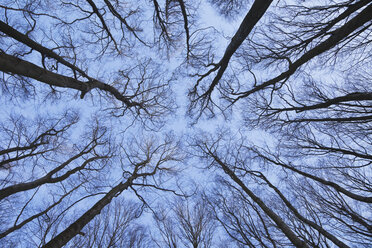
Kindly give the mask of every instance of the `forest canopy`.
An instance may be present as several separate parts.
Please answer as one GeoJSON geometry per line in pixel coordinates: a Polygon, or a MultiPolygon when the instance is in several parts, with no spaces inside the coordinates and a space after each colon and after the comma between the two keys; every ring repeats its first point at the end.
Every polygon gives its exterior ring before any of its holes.
{"type": "Polygon", "coordinates": [[[56,0],[52,1],[2,0],[0,4],[0,219],[0,247],[190,247],[197,248],[228,247],[370,247],[372,239],[372,2],[368,0],[150,0],[56,0]]]}

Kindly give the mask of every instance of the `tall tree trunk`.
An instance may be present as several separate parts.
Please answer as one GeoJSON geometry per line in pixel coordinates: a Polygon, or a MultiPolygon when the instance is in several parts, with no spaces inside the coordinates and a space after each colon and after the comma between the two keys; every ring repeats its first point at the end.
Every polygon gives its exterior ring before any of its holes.
{"type": "Polygon", "coordinates": [[[278,215],[270,208],[257,196],[250,190],[248,188],[228,166],[224,163],[215,155],[210,151],[209,152],[210,154],[217,163],[221,166],[224,171],[234,182],[238,184],[245,193],[263,210],[265,214],[269,217],[275,222],[277,226],[292,243],[292,244],[298,248],[307,248],[308,246],[305,241],[301,240],[297,236],[286,223],[282,220],[280,216],[278,215]]]}
{"type": "Polygon", "coordinates": [[[85,225],[89,223],[95,216],[99,215],[102,209],[112,201],[112,199],[125,190],[133,183],[133,180],[137,178],[137,174],[133,174],[125,183],[120,183],[109,191],[106,195],[87,211],[83,215],[67,228],[42,247],[45,248],[52,248],[61,247],[65,245],[83,229],[85,225]]]}

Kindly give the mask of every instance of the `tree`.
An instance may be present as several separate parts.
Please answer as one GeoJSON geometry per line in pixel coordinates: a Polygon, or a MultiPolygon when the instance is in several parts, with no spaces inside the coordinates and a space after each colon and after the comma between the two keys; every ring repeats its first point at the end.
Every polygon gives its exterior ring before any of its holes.
{"type": "MultiPolygon", "coordinates": [[[[181,159],[177,150],[179,148],[174,145],[174,141],[167,138],[164,143],[158,144],[153,140],[149,140],[145,145],[141,142],[138,147],[131,147],[136,150],[123,151],[127,156],[119,159],[129,164],[122,164],[123,174],[123,178],[113,187],[98,201],[79,218],[46,244],[42,247],[60,247],[64,245],[79,233],[83,228],[87,224],[95,217],[100,214],[103,208],[111,202],[113,198],[119,195],[124,191],[138,184],[141,186],[145,185],[150,179],[146,179],[156,176],[161,173],[157,171],[170,171],[172,167],[167,167],[167,163],[171,161],[177,161],[181,159]]],[[[139,143],[134,140],[131,144],[139,143]]]]}
{"type": "MultiPolygon", "coordinates": [[[[0,232],[2,245],[6,246],[16,243],[20,246],[62,247],[75,237],[117,197],[125,190],[134,192],[142,199],[141,195],[148,188],[159,190],[170,190],[161,187],[164,176],[174,172],[175,164],[183,157],[177,152],[179,145],[174,137],[154,133],[164,124],[168,115],[174,110],[170,83],[172,79],[165,66],[157,62],[155,56],[144,55],[143,48],[150,53],[153,46],[162,47],[165,41],[146,35],[149,26],[147,22],[149,8],[155,8],[154,21],[157,13],[163,12],[159,4],[152,5],[140,3],[128,7],[127,3],[116,1],[85,1],[33,2],[18,0],[1,2],[0,35],[0,63],[2,95],[8,99],[3,104],[21,112],[19,116],[12,116],[2,124],[1,165],[1,218],[5,220],[0,232]],[[38,110],[27,114],[36,118],[25,119],[26,111],[22,110],[22,100],[38,110]],[[63,115],[57,109],[61,107],[78,111],[69,110],[63,115]],[[47,110],[52,103],[55,107],[47,110]],[[76,98],[76,90],[81,97],[76,98]],[[152,135],[145,130],[153,130],[152,135]]],[[[175,27],[188,30],[189,19],[183,1],[179,1],[179,5],[173,7],[167,6],[167,19],[163,22],[166,28],[175,27]],[[172,22],[179,17],[181,21],[172,22]]],[[[174,45],[179,40],[174,38],[176,29],[167,32],[167,44],[174,45]]],[[[157,33],[159,29],[155,21],[150,27],[157,33]]],[[[141,229],[133,230],[132,236],[141,235],[141,229]]],[[[132,245],[139,244],[137,240],[132,240],[132,245]]]]}
{"type": "Polygon", "coordinates": [[[367,197],[357,195],[334,182],[300,170],[293,165],[289,165],[264,155],[258,148],[251,147],[244,144],[245,137],[241,137],[240,143],[235,143],[237,136],[231,139],[220,137],[212,137],[201,136],[195,143],[195,149],[200,151],[199,156],[207,161],[211,166],[220,168],[229,178],[221,177],[216,191],[209,195],[212,206],[217,209],[215,213],[216,217],[232,238],[239,242],[252,247],[256,246],[265,247],[266,244],[283,246],[283,239],[297,247],[314,246],[327,246],[329,241],[340,247],[348,247],[347,242],[357,243],[367,247],[369,242],[369,226],[366,214],[368,210],[367,197]],[[275,171],[278,177],[275,184],[265,175],[272,175],[275,171]],[[254,238],[259,243],[253,243],[254,238]],[[345,196],[352,196],[346,200],[345,196]],[[272,226],[277,230],[270,230],[272,226]],[[344,241],[341,237],[348,237],[344,241]],[[315,238],[318,234],[320,238],[315,238]]]}
{"type": "MultiPolygon", "coordinates": [[[[274,93],[280,90],[292,76],[296,76],[305,65],[309,65],[316,58],[325,54],[334,59],[345,51],[352,50],[356,54],[362,54],[370,39],[362,40],[369,30],[371,19],[369,13],[372,8],[369,1],[345,1],[321,5],[314,3],[308,5],[288,5],[284,2],[282,6],[273,7],[271,12],[269,7],[272,1],[254,1],[253,5],[228,45],[222,58],[218,63],[212,61],[208,63],[206,67],[213,67],[205,73],[199,73],[204,68],[196,68],[198,79],[189,94],[191,98],[190,109],[199,106],[200,114],[207,110],[214,114],[213,106],[223,109],[227,108],[214,103],[211,95],[218,84],[221,98],[227,101],[228,107],[240,100],[245,99],[255,94],[265,94],[263,98],[270,102],[274,102],[274,93]],[[257,67],[257,72],[269,65],[274,65],[272,70],[280,75],[259,79],[253,70],[257,67]],[[234,53],[238,59],[231,65],[232,71],[225,81],[220,81],[234,53]],[[258,22],[262,16],[269,18],[271,23],[258,22]],[[212,83],[205,85],[201,83],[212,78],[212,83]],[[234,74],[238,70],[242,71],[241,76],[234,74]],[[255,32],[249,37],[250,31],[255,27],[255,32]],[[261,13],[255,19],[250,15],[261,13]],[[215,77],[209,77],[217,70],[215,77]],[[240,83],[248,80],[252,83],[240,83]],[[324,15],[328,18],[318,18],[324,15]],[[235,79],[229,81],[229,77],[235,79]],[[273,47],[268,46],[275,43],[273,47]],[[309,22],[310,19],[315,21],[309,22]]],[[[364,63],[365,59],[361,58],[360,61],[364,63]]]]}
{"type": "MultiPolygon", "coordinates": [[[[131,147],[118,146],[114,145],[112,140],[105,139],[105,131],[95,128],[90,142],[88,135],[80,138],[88,141],[86,145],[82,143],[71,148],[66,151],[66,143],[72,141],[66,137],[67,129],[75,123],[69,122],[65,124],[60,120],[50,129],[42,132],[42,127],[38,124],[41,134],[36,132],[32,133],[33,137],[21,129],[17,135],[11,128],[3,128],[7,131],[11,130],[11,139],[20,143],[13,145],[11,141],[8,148],[1,150],[4,157],[3,163],[8,172],[3,184],[1,195],[3,206],[2,216],[7,215],[7,219],[1,233],[2,238],[9,236],[9,240],[13,240],[19,229],[30,228],[36,233],[35,221],[43,220],[40,230],[41,234],[40,242],[43,247],[61,247],[74,237],[111,202],[113,198],[119,196],[124,190],[147,186],[160,185],[161,181],[155,178],[167,172],[172,171],[171,161],[177,161],[182,158],[177,151],[178,147],[171,136],[167,136],[163,143],[150,138],[144,139],[131,139],[131,147]],[[81,203],[90,204],[85,200],[102,195],[101,199],[83,212],[81,216],[70,224],[61,233],[61,228],[66,225],[61,219],[69,221],[68,215],[72,214],[75,208],[82,209],[81,203]],[[112,187],[106,180],[105,175],[114,169],[114,165],[121,166],[122,176],[116,177],[117,182],[112,187]],[[51,235],[52,239],[48,242],[45,240],[51,235]],[[21,174],[22,170],[26,171],[26,174],[21,174]],[[17,207],[20,211],[13,211],[17,207]],[[29,142],[24,144],[24,140],[29,142]]],[[[17,123],[16,127],[21,128],[21,124],[17,123]]]]}
{"type": "Polygon", "coordinates": [[[168,247],[170,248],[183,247],[204,248],[213,247],[213,242],[214,234],[216,229],[215,222],[210,213],[210,212],[202,198],[198,198],[193,204],[187,199],[179,200],[172,204],[174,206],[169,210],[162,208],[155,213],[154,217],[159,234],[155,233],[158,238],[154,238],[154,241],[158,247],[168,247]]]}
{"type": "Polygon", "coordinates": [[[107,140],[107,131],[102,127],[92,126],[87,133],[80,136],[83,141],[78,144],[73,144],[74,140],[70,136],[78,121],[77,114],[69,111],[63,114],[61,118],[54,118],[34,120],[26,120],[20,116],[13,116],[9,121],[2,123],[1,128],[3,138],[1,147],[3,176],[1,182],[0,199],[2,206],[2,216],[7,216],[7,220],[3,222],[0,237],[3,238],[9,236],[9,240],[15,237],[17,231],[28,226],[41,218],[45,218],[46,223],[50,221],[48,215],[57,208],[63,213],[64,208],[70,208],[80,201],[97,193],[89,192],[89,187],[93,187],[95,178],[101,177],[99,173],[104,173],[109,165],[108,159],[113,155],[113,148],[107,140]],[[88,190],[83,197],[76,195],[76,191],[83,189],[88,190]]]}
{"type": "Polygon", "coordinates": [[[111,0],[67,0],[47,1],[5,0],[0,3],[0,69],[1,73],[0,174],[0,246],[27,246],[50,247],[74,246],[209,247],[219,246],[246,247],[368,247],[371,242],[372,224],[370,216],[372,199],[371,164],[371,52],[372,4],[370,0],[279,1],[263,0],[216,0],[200,1],[168,0],[125,1],[111,0]],[[180,119],[194,124],[184,131],[190,139],[183,137],[172,120],[180,119]],[[179,183],[184,178],[194,179],[192,189],[179,183]],[[154,215],[154,223],[146,223],[148,211],[154,215]],[[232,33],[220,29],[220,23],[229,26],[232,33]],[[217,244],[216,235],[226,243],[217,244]],[[240,24],[233,26],[235,20],[242,20],[240,24]],[[209,131],[213,125],[222,127],[209,131]],[[195,194],[184,194],[194,190],[195,194]]]}
{"type": "MultiPolygon", "coordinates": [[[[125,9],[126,3],[103,1],[99,5],[93,1],[65,1],[52,3],[20,1],[8,1],[0,6],[4,17],[0,24],[0,31],[4,34],[1,38],[3,45],[0,56],[0,70],[7,73],[3,80],[3,88],[9,93],[21,90],[27,93],[37,89],[36,94],[43,88],[34,81],[41,82],[49,86],[54,95],[64,88],[80,91],[80,99],[97,88],[98,95],[93,93],[95,101],[105,100],[105,108],[109,109],[116,115],[125,115],[129,112],[136,118],[149,122],[156,122],[172,110],[169,81],[161,75],[167,73],[149,56],[138,56],[137,43],[146,48],[156,45],[162,46],[164,40],[159,40],[153,43],[150,37],[140,37],[147,16],[142,14],[148,9],[140,9],[141,3],[125,9]],[[98,72],[97,63],[111,57],[116,57],[120,63],[119,68],[108,67],[102,76],[98,72]],[[121,60],[125,56],[137,58],[135,64],[130,60],[121,60]]],[[[162,29],[160,36],[171,26],[180,26],[187,29],[187,14],[184,14],[185,26],[178,21],[170,22],[164,21],[160,15],[162,11],[158,3],[154,1],[154,19],[153,28],[158,31],[158,21],[162,29]]],[[[168,30],[166,36],[166,41],[174,47],[174,35],[168,30]]],[[[167,19],[178,17],[178,12],[167,11],[167,19]]],[[[184,9],[183,1],[179,1],[180,9],[184,9]]]]}
{"type": "MultiPolygon", "coordinates": [[[[359,246],[368,248],[371,233],[370,206],[370,159],[368,151],[371,146],[370,131],[370,76],[367,67],[370,62],[371,20],[370,12],[372,7],[370,1],[329,1],[325,3],[312,2],[276,5],[269,8],[251,35],[244,35],[245,39],[229,58],[229,67],[221,71],[221,62],[208,64],[212,67],[206,74],[197,73],[198,79],[191,91],[191,110],[198,106],[196,118],[204,114],[215,114],[214,106],[223,111],[241,109],[244,125],[238,134],[196,135],[193,145],[204,163],[223,172],[217,188],[219,193],[224,189],[227,194],[210,194],[211,204],[217,208],[216,216],[231,238],[240,244],[255,247],[279,246],[287,245],[299,247],[328,247],[332,244],[341,247],[359,246]],[[245,134],[251,128],[259,128],[271,134],[274,138],[269,145],[258,145],[245,134]],[[217,102],[211,93],[217,88],[221,101],[217,102]],[[229,203],[236,200],[236,204],[229,203]]],[[[234,37],[245,34],[239,28],[234,37]]],[[[233,37],[225,53],[226,54],[234,43],[233,37]]],[[[256,2],[250,7],[253,11],[256,2]]]]}
{"type": "Polygon", "coordinates": [[[91,222],[72,240],[71,247],[149,247],[149,235],[145,227],[135,222],[141,215],[143,209],[139,204],[132,202],[126,202],[118,199],[106,207],[104,209],[100,215],[99,215],[91,222]]]}

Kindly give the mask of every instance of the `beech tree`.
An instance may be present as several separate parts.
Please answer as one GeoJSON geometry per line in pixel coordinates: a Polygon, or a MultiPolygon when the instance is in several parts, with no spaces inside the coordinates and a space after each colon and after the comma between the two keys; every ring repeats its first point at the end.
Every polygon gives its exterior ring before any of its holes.
{"type": "MultiPolygon", "coordinates": [[[[215,114],[216,108],[223,112],[240,110],[243,124],[239,134],[198,135],[193,144],[200,157],[212,168],[218,168],[224,175],[219,175],[216,190],[210,194],[210,204],[216,208],[215,216],[232,239],[238,244],[251,247],[280,247],[284,246],[307,247],[328,247],[334,245],[338,247],[369,247],[371,231],[370,207],[371,191],[370,166],[371,162],[369,154],[371,140],[369,136],[371,103],[368,66],[370,59],[371,1],[328,1],[324,3],[313,2],[288,4],[284,3],[269,7],[250,36],[239,28],[234,37],[244,36],[244,40],[234,50],[230,50],[235,43],[233,37],[219,63],[210,63],[207,72],[197,74],[198,80],[190,92],[191,100],[190,108],[198,107],[196,116],[215,114]],[[271,134],[273,138],[267,145],[255,144],[254,138],[245,133],[253,129],[271,134]],[[224,62],[228,53],[228,67],[224,62]],[[217,89],[219,94],[211,94],[217,89]]],[[[262,1],[255,1],[250,10],[259,5],[262,1]]],[[[243,19],[241,27],[248,27],[243,19]]]]}
{"type": "MultiPolygon", "coordinates": [[[[19,235],[19,231],[25,231],[29,228],[34,233],[38,232],[39,242],[32,237],[36,245],[46,247],[62,247],[74,237],[116,197],[129,188],[139,194],[147,187],[153,187],[161,191],[161,180],[157,179],[172,170],[171,161],[178,162],[182,157],[177,150],[178,146],[171,136],[167,136],[162,144],[159,140],[149,139],[130,139],[130,148],[125,144],[114,145],[113,140],[107,139],[106,130],[95,128],[90,140],[88,135],[79,137],[83,142],[77,145],[67,145],[74,140],[67,138],[67,131],[74,123],[69,122],[66,124],[60,120],[49,129],[44,131],[40,123],[35,126],[41,131],[30,134],[23,129],[19,119],[12,122],[19,129],[19,133],[14,132],[14,127],[9,128],[4,126],[4,130],[11,136],[9,146],[2,150],[3,160],[3,165],[6,175],[2,181],[1,199],[2,205],[2,217],[4,221],[1,232],[2,244],[11,244],[19,235]],[[76,218],[76,213],[82,212],[81,216],[61,230],[70,220],[76,218]],[[93,205],[86,200],[101,198],[93,205]],[[119,171],[119,176],[108,176],[114,171],[119,171]],[[13,141],[20,142],[15,145],[13,141]]],[[[134,208],[129,203],[128,208],[134,208]]],[[[44,121],[43,125],[50,124],[44,121]]]]}
{"type": "MultiPolygon", "coordinates": [[[[357,61],[366,65],[368,58],[368,47],[369,42],[368,35],[371,22],[370,12],[372,8],[369,1],[341,1],[337,2],[331,1],[327,4],[322,5],[313,1],[305,5],[289,5],[284,1],[276,6],[271,6],[272,1],[254,1],[250,9],[227,47],[221,60],[217,62],[213,61],[213,56],[205,58],[208,72],[202,72],[205,68],[195,68],[197,80],[189,94],[191,98],[190,111],[194,113],[193,108],[198,107],[199,115],[204,112],[214,114],[213,106],[223,110],[240,100],[264,94],[264,98],[270,103],[276,103],[274,96],[282,94],[283,88],[289,87],[291,79],[315,69],[316,65],[307,70],[303,69],[312,65],[317,58],[325,56],[324,61],[337,61],[339,56],[352,51],[356,56],[360,56],[357,61]],[[223,105],[216,104],[211,94],[216,88],[221,98],[227,102],[223,105]],[[227,70],[229,64],[232,70],[227,70]],[[227,74],[225,80],[222,75],[227,74]]],[[[348,70],[347,63],[341,63],[346,67],[339,70],[348,70]]],[[[359,63],[355,61],[351,65],[359,63]]]]}
{"type": "MultiPolygon", "coordinates": [[[[368,218],[369,198],[367,191],[362,187],[352,186],[348,187],[347,183],[353,183],[351,179],[345,178],[341,181],[335,180],[338,178],[331,168],[327,168],[328,175],[323,175],[315,172],[325,170],[321,165],[311,167],[305,163],[303,158],[299,158],[300,166],[293,161],[285,162],[280,159],[280,155],[274,156],[272,150],[265,151],[260,148],[245,144],[246,137],[235,137],[231,135],[214,137],[202,136],[195,141],[195,149],[199,152],[199,156],[211,167],[220,168],[228,177],[220,175],[214,191],[208,195],[210,204],[214,210],[216,218],[234,241],[251,247],[280,246],[289,245],[299,247],[313,246],[326,247],[332,243],[340,247],[350,247],[349,243],[367,247],[369,243],[369,230],[370,226],[368,218]]],[[[344,168],[338,164],[334,167],[341,173],[344,168]]]]}
{"type": "MultiPolygon", "coordinates": [[[[21,116],[14,116],[9,120],[2,123],[2,143],[1,147],[2,161],[2,186],[0,199],[2,206],[2,218],[5,218],[1,230],[1,237],[11,240],[17,237],[18,231],[36,224],[35,221],[42,218],[47,222],[56,222],[61,216],[56,216],[57,220],[49,220],[49,213],[59,210],[62,215],[65,207],[70,208],[83,199],[97,194],[97,192],[90,191],[89,188],[94,186],[94,180],[101,177],[100,173],[104,173],[108,166],[108,159],[113,155],[113,148],[107,141],[106,129],[98,126],[92,128],[87,133],[80,136],[81,142],[74,144],[74,140],[69,137],[78,121],[76,113],[67,112],[60,118],[45,118],[37,120],[28,120],[21,116]],[[82,188],[86,189],[85,195],[81,197],[75,194],[82,188]]],[[[44,230],[46,235],[50,230],[44,230]]],[[[55,228],[55,223],[50,227],[55,228]]]]}
{"type": "MultiPolygon", "coordinates": [[[[156,58],[154,50],[167,54],[171,49],[163,49],[164,45],[174,47],[181,42],[179,38],[190,23],[184,2],[179,0],[177,4],[160,4],[156,1],[134,3],[115,1],[68,1],[50,2],[11,0],[0,3],[0,64],[2,93],[4,106],[10,106],[16,112],[9,115],[5,111],[0,115],[5,116],[1,126],[1,216],[4,220],[1,230],[1,246],[14,246],[62,247],[85,231],[84,227],[93,220],[92,225],[104,236],[99,216],[102,211],[110,212],[110,202],[124,191],[130,191],[143,200],[142,194],[149,188],[156,190],[171,190],[162,186],[162,182],[182,158],[178,151],[179,145],[176,138],[171,135],[155,133],[164,123],[168,115],[174,111],[174,102],[171,89],[172,78],[166,67],[156,58]],[[23,111],[22,100],[34,108],[34,113],[23,111]],[[73,109],[61,114],[58,107],[73,109]],[[154,35],[147,35],[152,28],[154,35]],[[154,133],[146,133],[152,129],[154,133]]],[[[124,213],[118,210],[113,214],[106,214],[108,222],[116,218],[122,220],[121,214],[136,210],[136,205],[123,202],[124,213]]],[[[138,238],[143,232],[139,229],[130,229],[131,233],[118,236],[131,238],[130,245],[140,244],[138,238]]],[[[190,43],[187,33],[184,44],[190,43]]],[[[80,244],[79,238],[74,240],[75,244],[80,244]]]]}
{"type": "Polygon", "coordinates": [[[153,239],[155,244],[159,247],[168,247],[170,248],[183,247],[204,248],[213,247],[216,227],[215,222],[211,214],[204,201],[200,197],[195,199],[195,202],[191,203],[191,200],[186,199],[178,200],[170,204],[173,208],[169,209],[165,209],[163,206],[154,216],[156,227],[153,236],[156,235],[153,239]]]}
{"type": "Polygon", "coordinates": [[[118,199],[104,209],[101,214],[86,226],[71,242],[71,247],[150,247],[150,239],[148,231],[143,225],[136,223],[136,219],[140,218],[143,207],[139,204],[129,201],[125,201],[122,199],[118,199]]]}
{"type": "Polygon", "coordinates": [[[40,83],[47,85],[51,90],[47,97],[61,93],[65,89],[78,91],[82,100],[88,92],[94,101],[105,101],[104,108],[110,110],[115,116],[130,115],[145,122],[156,122],[172,111],[172,100],[169,82],[172,79],[166,77],[166,68],[160,66],[152,56],[143,56],[143,48],[150,54],[155,52],[150,49],[155,46],[161,47],[166,46],[176,47],[180,35],[186,32],[186,44],[189,44],[189,31],[188,26],[191,21],[186,12],[185,2],[168,3],[162,6],[156,1],[132,4],[118,1],[90,1],[32,2],[18,1],[5,1],[0,8],[3,17],[0,21],[0,27],[2,47],[0,57],[0,70],[6,73],[2,80],[2,87],[7,93],[16,94],[22,91],[30,95],[34,95],[32,91],[44,89],[40,83]],[[102,63],[109,59],[116,58],[117,66],[109,66],[103,69],[102,63]],[[153,8],[153,23],[149,26],[149,11],[153,8]],[[145,35],[150,31],[151,25],[156,35],[153,37],[145,35]]]}
{"type": "Polygon", "coordinates": [[[0,246],[8,247],[105,247],[368,247],[372,241],[371,120],[371,57],[372,4],[370,0],[324,0],[320,1],[284,0],[187,0],[63,0],[49,1],[3,0],[0,4],[0,83],[1,87],[0,134],[0,246]],[[186,178],[193,182],[191,188],[181,182],[186,178]],[[193,124],[180,131],[182,122],[193,124]]]}

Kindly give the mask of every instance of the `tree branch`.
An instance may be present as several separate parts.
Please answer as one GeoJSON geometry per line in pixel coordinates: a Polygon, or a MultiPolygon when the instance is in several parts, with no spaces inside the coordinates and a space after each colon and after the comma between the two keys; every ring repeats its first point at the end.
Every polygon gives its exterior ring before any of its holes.
{"type": "Polygon", "coordinates": [[[114,87],[105,83],[95,80],[93,81],[83,82],[76,79],[52,72],[49,71],[34,64],[16,57],[7,54],[3,52],[0,52],[0,70],[7,73],[12,73],[31,78],[49,85],[54,86],[65,88],[75,89],[81,91],[81,98],[83,98],[86,93],[95,88],[102,90],[114,96],[118,100],[124,103],[128,107],[136,107],[143,108],[141,104],[137,102],[133,102],[127,99],[127,97],[123,95],[114,87]]]}

